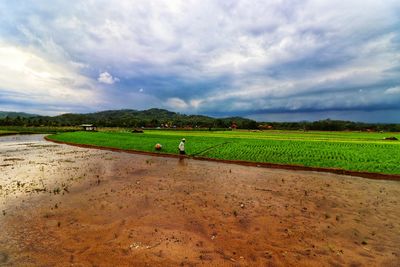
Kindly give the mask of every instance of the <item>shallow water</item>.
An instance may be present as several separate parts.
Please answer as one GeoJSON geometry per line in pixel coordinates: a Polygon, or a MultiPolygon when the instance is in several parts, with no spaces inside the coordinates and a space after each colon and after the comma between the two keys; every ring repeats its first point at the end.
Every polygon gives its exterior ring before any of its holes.
{"type": "MultiPolygon", "coordinates": [[[[0,163],[5,160],[12,154],[14,155],[23,154],[25,149],[29,146],[34,144],[39,145],[43,144],[46,142],[44,138],[47,134],[35,134],[31,135],[14,135],[0,136],[0,163]]],[[[4,161],[3,164],[4,166],[4,161]]]]}
{"type": "Polygon", "coordinates": [[[45,142],[44,137],[48,134],[31,134],[29,135],[14,135],[0,136],[0,143],[17,143],[32,142],[36,142],[41,141],[45,142]]]}

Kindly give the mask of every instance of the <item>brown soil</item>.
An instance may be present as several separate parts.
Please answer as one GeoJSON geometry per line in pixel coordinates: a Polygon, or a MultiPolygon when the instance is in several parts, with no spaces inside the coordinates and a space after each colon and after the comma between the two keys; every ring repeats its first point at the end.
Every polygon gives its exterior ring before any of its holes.
{"type": "Polygon", "coordinates": [[[0,142],[0,266],[229,266],[400,266],[400,182],[368,179],[334,174],[261,168],[187,159],[166,158],[89,149],[51,143],[32,138],[0,142]]]}

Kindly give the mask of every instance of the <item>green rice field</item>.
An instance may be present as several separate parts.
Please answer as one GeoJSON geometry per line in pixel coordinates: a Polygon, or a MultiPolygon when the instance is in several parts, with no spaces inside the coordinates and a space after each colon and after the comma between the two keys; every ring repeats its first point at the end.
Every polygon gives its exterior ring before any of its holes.
{"type": "Polygon", "coordinates": [[[177,148],[181,138],[186,138],[186,153],[191,156],[204,157],[219,159],[286,164],[293,164],[314,167],[336,168],[348,170],[372,172],[390,174],[400,174],[400,141],[394,141],[382,140],[386,137],[394,136],[400,139],[400,133],[331,132],[277,131],[222,131],[218,132],[196,131],[176,131],[148,130],[143,133],[117,132],[113,131],[87,132],[69,132],[48,136],[53,140],[82,144],[110,147],[124,149],[156,152],[153,146],[159,142],[162,146],[161,153],[179,154],[177,148]]]}

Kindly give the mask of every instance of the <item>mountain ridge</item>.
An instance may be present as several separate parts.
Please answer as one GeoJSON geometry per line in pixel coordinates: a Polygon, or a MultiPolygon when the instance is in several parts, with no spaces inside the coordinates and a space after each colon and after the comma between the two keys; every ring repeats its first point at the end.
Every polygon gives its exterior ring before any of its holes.
{"type": "Polygon", "coordinates": [[[7,117],[7,116],[11,118],[22,117],[26,118],[31,117],[36,117],[41,115],[28,113],[23,112],[5,111],[0,111],[0,118],[4,118],[7,117]]]}
{"type": "Polygon", "coordinates": [[[67,113],[55,116],[44,116],[20,112],[0,112],[0,126],[78,126],[82,124],[95,124],[100,127],[144,127],[155,128],[159,127],[178,128],[227,128],[236,126],[240,129],[268,129],[291,130],[300,130],[305,131],[309,130],[332,131],[381,131],[400,132],[400,124],[391,123],[391,124],[368,123],[347,121],[326,119],[312,122],[305,121],[295,122],[261,122],[241,117],[231,117],[219,118],[202,115],[188,115],[158,108],[153,108],[145,110],[126,109],[114,110],[107,110],[89,113],[67,113]]]}
{"type": "MultiPolygon", "coordinates": [[[[27,116],[21,116],[17,119],[18,115],[10,119],[19,120],[24,123],[31,125],[62,126],[73,126],[90,123],[100,126],[111,127],[158,127],[162,125],[167,125],[170,127],[200,127],[227,128],[235,124],[242,128],[257,128],[257,122],[250,119],[239,117],[218,118],[202,115],[188,115],[175,112],[164,109],[155,108],[144,110],[127,109],[113,110],[109,110],[87,113],[67,113],[54,116],[44,116],[38,115],[29,117],[27,116]]],[[[6,116],[2,118],[5,120],[6,116]]]]}

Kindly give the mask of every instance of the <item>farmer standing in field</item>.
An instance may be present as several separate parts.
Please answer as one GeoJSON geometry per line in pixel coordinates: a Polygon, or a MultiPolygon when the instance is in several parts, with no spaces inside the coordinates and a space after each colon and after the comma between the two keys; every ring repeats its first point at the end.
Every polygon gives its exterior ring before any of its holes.
{"type": "Polygon", "coordinates": [[[180,155],[185,155],[185,138],[183,138],[180,143],[178,147],[180,155]]]}

